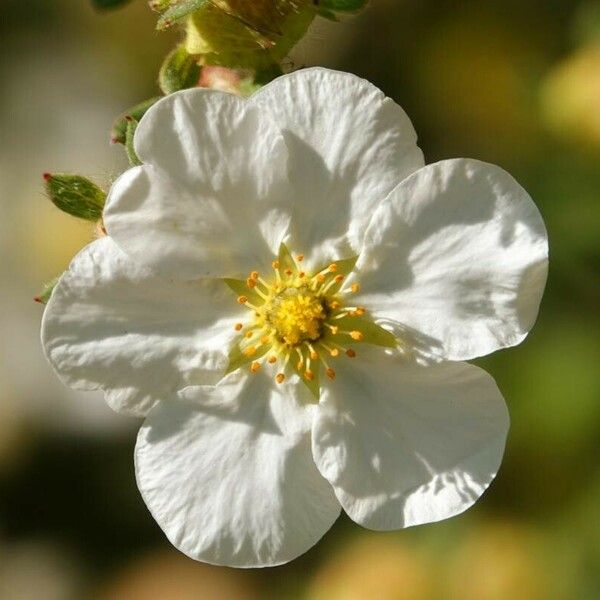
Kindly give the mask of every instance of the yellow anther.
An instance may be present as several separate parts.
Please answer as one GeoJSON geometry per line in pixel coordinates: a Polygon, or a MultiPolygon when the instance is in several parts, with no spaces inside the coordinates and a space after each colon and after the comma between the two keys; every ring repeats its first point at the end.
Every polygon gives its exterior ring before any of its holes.
{"type": "Polygon", "coordinates": [[[285,375],[282,373],[278,373],[275,378],[276,382],[279,384],[283,383],[285,379],[285,375]]]}
{"type": "Polygon", "coordinates": [[[346,351],[346,355],[350,358],[354,358],[356,357],[356,353],[353,349],[349,349],[346,351]]]}
{"type": "Polygon", "coordinates": [[[296,259],[298,262],[302,262],[304,259],[304,255],[302,254],[298,254],[300,255],[297,255],[296,259]]]}
{"type": "Polygon", "coordinates": [[[333,381],[336,377],[336,373],[332,368],[328,368],[326,371],[326,374],[329,379],[333,381]]]}
{"type": "Polygon", "coordinates": [[[247,296],[242,295],[237,298],[237,302],[240,304],[245,304],[249,301],[248,300],[247,296]]]}
{"type": "Polygon", "coordinates": [[[302,272],[299,272],[298,277],[300,278],[304,278],[306,274],[304,271],[300,271],[302,272]]]}
{"type": "Polygon", "coordinates": [[[312,370],[308,369],[307,369],[304,374],[307,380],[312,381],[314,380],[315,376],[314,372],[312,370]]]}
{"type": "Polygon", "coordinates": [[[341,303],[338,301],[335,300],[330,303],[330,308],[334,310],[336,310],[340,308],[341,307],[341,303]]]}
{"type": "Polygon", "coordinates": [[[255,346],[250,346],[243,351],[243,352],[246,356],[250,357],[255,355],[257,351],[257,350],[255,346]]]}
{"type": "Polygon", "coordinates": [[[252,373],[256,373],[260,370],[261,366],[260,363],[256,362],[253,362],[251,365],[250,369],[252,373]]]}
{"type": "Polygon", "coordinates": [[[250,278],[256,281],[259,279],[259,272],[257,271],[252,271],[250,274],[250,278]]]}
{"type": "Polygon", "coordinates": [[[354,330],[350,332],[350,336],[353,337],[351,338],[357,341],[360,341],[364,339],[364,335],[362,332],[354,330]]]}
{"type": "Polygon", "coordinates": [[[235,330],[237,331],[241,331],[243,327],[243,324],[241,323],[237,323],[234,327],[235,330]]]}
{"type": "Polygon", "coordinates": [[[337,271],[338,269],[338,265],[335,263],[333,263],[329,265],[328,270],[329,272],[333,273],[337,271]]]}
{"type": "Polygon", "coordinates": [[[290,276],[294,273],[293,272],[291,269],[287,269],[284,271],[285,275],[290,276]]]}
{"type": "Polygon", "coordinates": [[[256,280],[252,279],[253,278],[248,278],[246,281],[247,286],[251,289],[255,288],[257,284],[256,280]]]}
{"type": "Polygon", "coordinates": [[[359,284],[358,283],[354,283],[350,286],[350,290],[354,293],[358,293],[360,290],[361,289],[359,284]]]}
{"type": "Polygon", "coordinates": [[[340,283],[344,280],[344,276],[340,274],[340,275],[335,276],[334,280],[336,283],[340,283]]]}
{"type": "Polygon", "coordinates": [[[323,274],[321,273],[316,275],[316,278],[319,283],[323,283],[326,279],[326,276],[323,274]]]}
{"type": "Polygon", "coordinates": [[[358,307],[355,312],[357,316],[363,316],[366,312],[366,308],[362,307],[358,307]]]}
{"type": "Polygon", "coordinates": [[[310,359],[313,360],[318,360],[319,356],[319,355],[316,351],[312,350],[310,353],[310,359]]]}
{"type": "Polygon", "coordinates": [[[274,364],[277,360],[278,359],[274,356],[270,356],[268,359],[268,363],[270,364],[274,364]]]}
{"type": "Polygon", "coordinates": [[[279,269],[280,265],[279,261],[276,260],[272,262],[272,265],[273,269],[279,269]]]}
{"type": "Polygon", "coordinates": [[[339,327],[338,326],[334,326],[327,324],[327,326],[331,331],[333,335],[336,335],[338,333],[339,329],[339,327]]]}
{"type": "Polygon", "coordinates": [[[299,360],[297,364],[297,369],[300,370],[302,368],[303,364],[303,360],[299,360]]]}
{"type": "Polygon", "coordinates": [[[332,348],[330,352],[330,356],[335,358],[339,356],[339,349],[335,348],[332,348]]]}
{"type": "Polygon", "coordinates": [[[245,337],[249,339],[253,337],[254,333],[253,331],[248,331],[247,333],[246,331],[245,337]]]}

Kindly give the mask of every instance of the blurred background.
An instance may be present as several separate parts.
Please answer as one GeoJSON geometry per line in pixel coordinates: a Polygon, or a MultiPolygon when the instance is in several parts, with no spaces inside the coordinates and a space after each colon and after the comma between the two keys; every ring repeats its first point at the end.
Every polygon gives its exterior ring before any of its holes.
{"type": "Polygon", "coordinates": [[[42,196],[43,171],[76,171],[106,185],[126,167],[123,150],[108,143],[112,119],[130,106],[156,93],[155,76],[178,34],[155,33],[155,18],[143,0],[134,0],[123,10],[98,15],[85,0],[0,0],[0,419],[0,600],[142,599],[177,600],[219,599],[398,600],[406,599],[525,600],[600,599],[600,289],[598,273],[600,218],[600,1],[564,0],[373,0],[365,14],[337,25],[318,22],[293,55],[297,66],[318,64],[351,71],[371,80],[405,108],[415,125],[428,162],[464,155],[500,164],[526,186],[545,216],[551,243],[550,277],[538,324],[522,346],[478,362],[495,376],[510,406],[513,424],[503,467],[491,489],[472,510],[449,521],[394,533],[369,534],[343,516],[320,544],[290,565],[257,571],[240,571],[197,564],[172,549],[147,511],[136,489],[132,456],[138,422],[112,413],[97,394],[78,395],[62,387],[44,360],[38,339],[42,307],[31,300],[45,282],[61,272],[75,253],[91,239],[90,227],[59,212],[42,196]]]}

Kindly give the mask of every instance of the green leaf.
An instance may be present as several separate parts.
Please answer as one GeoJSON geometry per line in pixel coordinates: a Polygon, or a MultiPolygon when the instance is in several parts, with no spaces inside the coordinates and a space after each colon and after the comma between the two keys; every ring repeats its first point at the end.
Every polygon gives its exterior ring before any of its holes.
{"type": "Polygon", "coordinates": [[[131,0],[91,0],[93,6],[97,9],[103,10],[120,8],[129,2],[131,0]]]}
{"type": "Polygon", "coordinates": [[[46,173],[44,176],[46,192],[51,201],[61,210],[75,217],[90,221],[98,221],[101,217],[106,197],[106,193],[92,181],[82,176],[71,174],[52,174],[46,173]]]}
{"type": "Polygon", "coordinates": [[[246,281],[229,278],[224,278],[223,280],[225,284],[233,290],[237,296],[246,296],[251,304],[258,306],[262,305],[264,302],[263,298],[253,289],[249,288],[246,281]]]}
{"type": "Polygon", "coordinates": [[[179,0],[179,1],[166,10],[159,19],[157,25],[157,29],[162,30],[167,29],[179,20],[199,10],[209,3],[211,0],[179,0]]]}
{"type": "Polygon", "coordinates": [[[134,148],[134,137],[136,129],[137,129],[138,121],[129,116],[127,119],[126,140],[125,147],[128,158],[131,166],[138,166],[142,164],[137,155],[134,148]]]}
{"type": "Polygon", "coordinates": [[[196,58],[189,54],[186,50],[184,45],[180,45],[168,54],[161,67],[159,74],[159,84],[162,91],[166,95],[185,89],[194,87],[198,84],[201,70],[196,58]]]}
{"type": "Polygon", "coordinates": [[[126,135],[128,123],[127,117],[131,117],[139,122],[148,109],[162,97],[153,97],[132,107],[128,110],[120,115],[115,121],[111,130],[111,140],[116,143],[126,144],[126,135]]]}
{"type": "Polygon", "coordinates": [[[59,280],[60,276],[57,276],[49,282],[45,284],[41,293],[33,299],[37,302],[46,305],[50,299],[51,296],[59,280]]]}
{"type": "Polygon", "coordinates": [[[320,0],[319,7],[320,11],[349,13],[350,12],[357,12],[364,8],[367,4],[369,0],[320,0]]]}
{"type": "MultiPolygon", "coordinates": [[[[240,368],[257,360],[266,354],[269,349],[268,345],[264,344],[258,347],[255,354],[249,356],[244,353],[241,348],[241,344],[246,338],[241,337],[236,340],[231,348],[228,356],[229,362],[225,374],[226,375],[240,368]]],[[[252,346],[250,342],[247,346],[252,346]]]]}

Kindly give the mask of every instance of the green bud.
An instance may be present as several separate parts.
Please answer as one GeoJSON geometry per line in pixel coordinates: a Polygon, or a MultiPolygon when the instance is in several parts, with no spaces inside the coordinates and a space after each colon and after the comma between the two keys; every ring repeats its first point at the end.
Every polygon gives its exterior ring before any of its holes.
{"type": "Polygon", "coordinates": [[[59,278],[60,277],[56,277],[44,285],[42,292],[33,299],[40,304],[47,304],[58,282],[59,278]]]}
{"type": "Polygon", "coordinates": [[[159,75],[159,84],[162,91],[166,95],[185,89],[197,86],[200,76],[200,67],[196,58],[188,54],[183,44],[174,49],[166,58],[161,67],[159,75]]]}
{"type": "Polygon", "coordinates": [[[126,140],[126,134],[128,122],[126,117],[131,117],[139,122],[149,108],[161,98],[159,97],[154,97],[136,105],[120,115],[115,121],[111,130],[111,139],[113,143],[118,143],[125,144],[126,140]]]}
{"type": "Polygon", "coordinates": [[[361,11],[367,4],[369,0],[320,0],[319,7],[320,14],[325,13],[331,14],[332,13],[351,13],[361,11]]]}
{"type": "Polygon", "coordinates": [[[151,9],[157,12],[163,12],[163,11],[168,9],[171,3],[171,0],[149,0],[149,2],[148,3],[151,9]]]}
{"type": "Polygon", "coordinates": [[[85,177],[71,174],[53,174],[45,173],[44,178],[46,191],[51,201],[61,210],[73,216],[90,221],[98,221],[101,217],[106,197],[106,193],[102,189],[85,177]]]}
{"type": "Polygon", "coordinates": [[[118,8],[128,3],[131,0],[91,0],[94,7],[101,10],[112,9],[118,8]]]}
{"type": "Polygon", "coordinates": [[[137,128],[138,122],[134,119],[128,116],[127,121],[126,138],[125,147],[128,158],[131,166],[138,166],[142,164],[137,155],[135,151],[133,142],[134,140],[134,135],[137,128]]]}
{"type": "MultiPolygon", "coordinates": [[[[171,2],[172,6],[166,10],[157,23],[157,29],[162,30],[167,29],[181,19],[202,8],[210,3],[210,0],[179,0],[181,1],[171,2]]],[[[159,5],[164,5],[166,2],[160,2],[159,5]]]]}

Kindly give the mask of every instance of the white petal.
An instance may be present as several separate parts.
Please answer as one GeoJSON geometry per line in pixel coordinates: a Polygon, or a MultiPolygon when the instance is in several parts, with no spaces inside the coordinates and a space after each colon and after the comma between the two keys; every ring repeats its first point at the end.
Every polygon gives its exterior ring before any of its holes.
{"type": "Polygon", "coordinates": [[[287,151],[282,135],[272,122],[255,107],[235,96],[210,90],[192,89],[167,96],[152,107],[139,124],[135,137],[135,147],[140,158],[146,165],[125,173],[111,189],[105,210],[105,226],[122,250],[156,269],[181,276],[214,276],[239,275],[271,261],[287,231],[290,215],[291,195],[287,175],[287,151]]]}
{"type": "Polygon", "coordinates": [[[443,363],[425,368],[380,354],[364,352],[351,362],[338,362],[338,378],[325,391],[316,415],[313,432],[313,455],[321,472],[332,484],[343,507],[352,519],[366,527],[378,530],[391,530],[449,518],[466,510],[480,497],[495,476],[502,459],[509,419],[504,401],[492,378],[479,368],[465,363],[443,363]]]}
{"type": "Polygon", "coordinates": [[[360,247],[365,230],[374,209],[398,183],[423,165],[423,156],[416,144],[416,133],[406,113],[372,84],[351,74],[312,67],[278,78],[252,97],[251,101],[269,113],[283,132],[290,154],[290,177],[295,188],[295,209],[293,223],[293,246],[296,251],[319,253],[319,249],[330,256],[333,249],[339,256],[355,254],[360,247]]]}
{"type": "Polygon", "coordinates": [[[235,297],[223,282],[214,280],[184,281],[162,278],[135,264],[106,236],[84,248],[76,257],[57,285],[45,310],[42,327],[42,343],[47,357],[64,383],[78,389],[103,389],[110,405],[118,411],[142,416],[161,398],[191,384],[213,384],[220,378],[227,363],[227,350],[233,333],[233,324],[240,313],[235,297]]]}
{"type": "Polygon", "coordinates": [[[473,160],[456,159],[427,166],[400,184],[376,212],[366,234],[364,251],[359,264],[363,294],[356,301],[365,305],[380,318],[391,320],[402,338],[404,329],[424,347],[430,347],[422,353],[452,360],[466,360],[520,343],[534,324],[546,281],[548,248],[547,235],[541,215],[531,199],[512,177],[500,168],[473,160]]]}
{"type": "Polygon", "coordinates": [[[290,390],[290,385],[276,390],[272,381],[265,375],[249,376],[235,372],[215,388],[187,388],[178,402],[163,402],[149,414],[139,434],[136,449],[136,469],[138,486],[149,509],[172,543],[191,558],[214,564],[241,567],[271,566],[287,562],[308,550],[322,537],[339,515],[340,507],[329,484],[318,472],[311,456],[310,439],[311,406],[302,406],[292,395],[285,396],[281,390],[290,390]]]}

